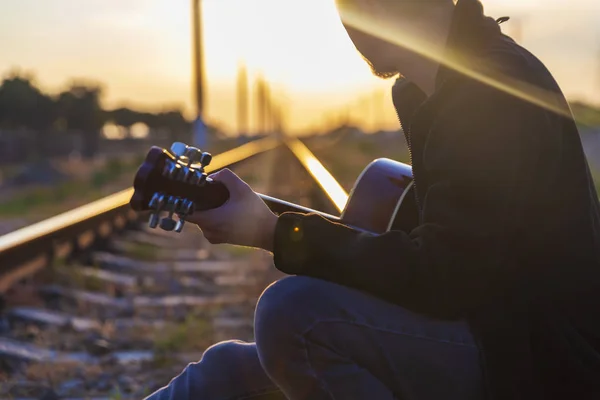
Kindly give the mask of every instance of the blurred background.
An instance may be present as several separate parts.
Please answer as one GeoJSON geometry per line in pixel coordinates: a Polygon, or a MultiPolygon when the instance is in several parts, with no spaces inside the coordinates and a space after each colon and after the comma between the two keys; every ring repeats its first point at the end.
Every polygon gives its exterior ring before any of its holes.
{"type": "MultiPolygon", "coordinates": [[[[250,136],[265,135],[278,130],[290,135],[310,136],[351,128],[356,140],[403,142],[388,90],[393,82],[375,78],[349,41],[337,15],[333,0],[219,0],[203,0],[199,32],[194,25],[194,5],[184,0],[88,0],[84,2],[69,0],[4,2],[0,7],[0,72],[3,78],[0,88],[0,215],[9,218],[22,218],[26,208],[32,219],[44,197],[55,206],[71,195],[67,184],[51,196],[20,197],[21,189],[43,183],[56,183],[83,175],[90,177],[85,199],[77,192],[77,199],[83,201],[115,182],[122,168],[134,167],[150,144],[166,145],[176,139],[191,141],[195,117],[200,113],[207,126],[213,154],[250,136]],[[201,72],[195,70],[198,49],[201,72]],[[40,165],[52,161],[52,166],[41,170],[40,165]]],[[[585,122],[582,133],[590,159],[596,170],[595,131],[600,122],[600,4],[593,0],[485,0],[486,14],[495,17],[507,15],[512,19],[501,27],[545,62],[569,98],[576,116],[585,122]]]]}
{"type": "MultiPolygon", "coordinates": [[[[131,186],[134,173],[151,145],[167,147],[174,141],[194,142],[215,155],[258,137],[282,134],[300,137],[348,191],[361,171],[373,158],[388,157],[407,162],[409,154],[390,99],[391,82],[375,78],[354,48],[341,25],[332,0],[21,0],[0,2],[0,236],[131,186]]],[[[581,137],[594,175],[600,174],[600,3],[596,0],[483,0],[488,16],[511,16],[501,28],[540,58],[555,76],[567,96],[580,127],[581,137]]],[[[211,340],[195,341],[188,321],[149,347],[189,351],[176,345],[192,343],[191,350],[202,350],[211,340]]],[[[250,183],[263,184],[257,165],[238,172],[250,183]]],[[[140,378],[164,385],[181,364],[159,378],[140,378]]],[[[45,372],[28,378],[46,382],[49,375],[45,372]]],[[[138,256],[155,252],[145,247],[136,249],[138,256]]],[[[0,354],[0,385],[2,380],[2,358],[0,354]]],[[[69,380],[71,386],[77,387],[77,380],[69,380]]]]}

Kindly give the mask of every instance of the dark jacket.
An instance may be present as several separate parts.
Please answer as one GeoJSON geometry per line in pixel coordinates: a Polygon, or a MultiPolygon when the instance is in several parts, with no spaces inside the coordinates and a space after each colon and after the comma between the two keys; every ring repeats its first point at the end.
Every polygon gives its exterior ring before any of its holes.
{"type": "Polygon", "coordinates": [[[480,345],[489,398],[497,400],[532,399],[600,399],[600,209],[576,125],[557,83],[541,62],[501,32],[496,22],[484,16],[481,4],[475,0],[459,0],[447,45],[447,59],[495,81],[492,85],[445,66],[439,71],[436,92],[428,98],[412,84],[400,79],[393,89],[393,97],[410,149],[421,222],[412,232],[394,231],[375,236],[357,232],[314,215],[284,213],[277,222],[274,247],[275,266],[283,272],[317,277],[359,289],[417,312],[441,319],[466,319],[480,345]]]}

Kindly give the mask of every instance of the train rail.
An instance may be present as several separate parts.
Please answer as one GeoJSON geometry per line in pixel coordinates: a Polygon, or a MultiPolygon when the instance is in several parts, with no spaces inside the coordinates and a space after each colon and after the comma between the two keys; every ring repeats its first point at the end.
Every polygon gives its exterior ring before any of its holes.
{"type": "MultiPolygon", "coordinates": [[[[199,358],[203,349],[212,342],[234,337],[246,340],[252,339],[252,311],[257,298],[266,285],[278,277],[272,266],[272,259],[262,252],[225,246],[211,246],[189,225],[179,234],[148,229],[145,223],[146,215],[133,212],[128,204],[134,189],[128,189],[105,198],[0,237],[0,398],[22,399],[61,398],[139,398],[163,385],[187,363],[199,358]]],[[[298,197],[305,193],[290,183],[307,176],[319,190],[320,201],[341,212],[349,196],[303,143],[294,139],[279,140],[268,138],[252,142],[214,157],[208,172],[230,167],[243,177],[254,178],[259,188],[266,185],[268,194],[298,197]],[[273,175],[268,183],[255,176],[259,169],[270,170],[273,175]]]]}

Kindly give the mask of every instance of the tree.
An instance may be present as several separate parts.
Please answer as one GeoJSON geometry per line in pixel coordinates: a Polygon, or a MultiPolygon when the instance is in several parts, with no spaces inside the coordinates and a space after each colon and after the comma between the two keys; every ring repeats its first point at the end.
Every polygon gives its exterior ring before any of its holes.
{"type": "Polygon", "coordinates": [[[600,108],[595,107],[589,104],[581,102],[571,102],[570,106],[575,119],[580,126],[585,127],[593,127],[595,128],[600,127],[600,108]]]}
{"type": "Polygon", "coordinates": [[[100,99],[102,91],[99,85],[88,85],[76,82],[71,85],[69,89],[59,94],[57,101],[58,117],[64,120],[66,129],[78,130],[88,133],[98,131],[104,124],[104,114],[100,104],[100,99]]]}
{"type": "Polygon", "coordinates": [[[151,120],[152,124],[147,125],[152,126],[158,128],[162,128],[169,129],[175,131],[186,130],[190,130],[191,124],[185,119],[180,111],[168,111],[155,114],[151,120]]]}
{"type": "MultiPolygon", "coordinates": [[[[191,123],[185,119],[181,111],[175,109],[154,113],[138,111],[125,107],[105,111],[101,105],[102,88],[100,84],[79,79],[71,82],[67,88],[53,97],[39,89],[32,75],[14,71],[0,83],[0,128],[11,130],[26,128],[34,131],[33,143],[24,144],[24,147],[36,145],[38,156],[44,156],[55,137],[48,134],[54,131],[76,131],[83,137],[83,156],[92,157],[98,149],[101,128],[108,122],[128,128],[139,122],[146,124],[151,129],[164,129],[174,135],[188,135],[191,130],[191,123]]],[[[25,139],[20,138],[21,142],[25,143],[25,139]]]]}
{"type": "Polygon", "coordinates": [[[45,130],[51,127],[55,119],[55,105],[53,99],[49,96],[41,92],[36,86],[31,76],[21,76],[18,72],[12,74],[3,80],[0,86],[0,126],[10,129],[28,128],[38,130],[45,130]]]}
{"type": "Polygon", "coordinates": [[[144,114],[125,107],[123,107],[111,111],[107,111],[104,118],[108,121],[111,121],[117,125],[123,126],[129,128],[133,125],[138,122],[145,122],[144,120],[148,118],[144,114]]]}
{"type": "Polygon", "coordinates": [[[60,93],[57,99],[57,103],[58,115],[62,126],[66,129],[79,131],[82,136],[83,142],[82,156],[85,158],[91,158],[97,153],[100,139],[100,130],[104,124],[104,113],[100,104],[100,98],[102,91],[99,85],[94,85],[78,82],[74,82],[67,91],[60,93]]]}

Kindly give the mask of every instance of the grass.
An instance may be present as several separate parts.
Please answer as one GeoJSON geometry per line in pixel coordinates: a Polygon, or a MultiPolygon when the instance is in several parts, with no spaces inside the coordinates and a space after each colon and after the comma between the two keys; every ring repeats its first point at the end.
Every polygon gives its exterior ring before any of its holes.
{"type": "Polygon", "coordinates": [[[56,206],[57,203],[63,202],[70,197],[76,197],[83,200],[89,198],[99,197],[101,191],[92,189],[82,182],[68,182],[49,188],[44,187],[38,188],[34,188],[13,197],[11,199],[0,204],[0,216],[5,217],[13,217],[16,215],[42,211],[48,208],[48,206],[56,206]]]}
{"type": "MultiPolygon", "coordinates": [[[[52,268],[50,279],[50,281],[64,286],[95,292],[103,291],[106,287],[107,283],[99,277],[91,275],[87,275],[82,272],[79,265],[55,264],[52,268]]],[[[92,266],[91,268],[99,269],[99,266],[92,266]]]]}
{"type": "Polygon", "coordinates": [[[212,339],[213,335],[212,324],[206,319],[195,316],[190,314],[183,323],[175,324],[170,324],[161,331],[157,332],[154,342],[154,357],[151,364],[155,368],[162,368],[172,366],[181,362],[174,357],[178,353],[190,351],[193,352],[197,351],[199,352],[203,351],[212,344],[212,339]]]}
{"type": "Polygon", "coordinates": [[[91,177],[61,183],[51,187],[36,187],[24,190],[7,201],[0,203],[0,217],[13,217],[17,215],[37,214],[42,215],[53,215],[61,212],[63,208],[70,209],[73,203],[83,204],[100,198],[105,195],[103,190],[108,185],[125,176],[132,175],[143,160],[139,157],[134,157],[126,160],[114,159],[108,160],[103,168],[92,173],[91,177]]]}
{"type": "Polygon", "coordinates": [[[98,292],[103,290],[107,284],[100,278],[96,276],[91,275],[87,276],[79,273],[82,277],[82,281],[81,288],[87,291],[98,292]]]}
{"type": "Polygon", "coordinates": [[[152,261],[156,260],[158,251],[157,247],[153,245],[148,243],[126,242],[125,244],[126,248],[124,249],[125,255],[129,256],[136,259],[143,261],[152,261]]]}
{"type": "Polygon", "coordinates": [[[196,316],[190,314],[183,323],[175,324],[167,326],[163,331],[159,332],[154,343],[154,349],[157,354],[165,355],[185,351],[202,351],[209,345],[212,334],[212,324],[206,319],[196,316]]]}
{"type": "Polygon", "coordinates": [[[570,103],[570,105],[573,115],[579,126],[584,127],[600,127],[600,109],[588,104],[583,103],[579,102],[570,103]]]}
{"type": "Polygon", "coordinates": [[[170,354],[164,353],[155,352],[154,356],[150,364],[152,368],[162,368],[171,367],[179,364],[178,360],[170,354]]]}

